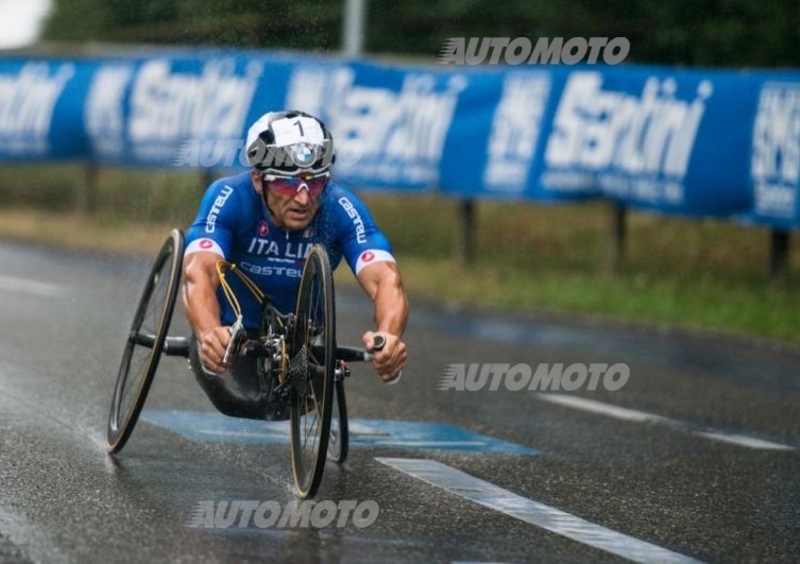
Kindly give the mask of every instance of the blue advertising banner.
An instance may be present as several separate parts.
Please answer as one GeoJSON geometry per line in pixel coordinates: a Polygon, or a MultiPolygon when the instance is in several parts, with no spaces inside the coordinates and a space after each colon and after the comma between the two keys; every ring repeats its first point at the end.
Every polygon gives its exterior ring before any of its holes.
{"type": "Polygon", "coordinates": [[[751,151],[746,165],[748,174],[745,179],[753,195],[753,205],[746,217],[756,222],[783,229],[800,227],[800,202],[797,194],[800,183],[800,75],[777,74],[761,82],[758,91],[754,114],[752,118],[752,134],[751,151]]]}
{"type": "Polygon", "coordinates": [[[91,143],[92,157],[99,162],[130,165],[193,168],[208,167],[221,168],[238,166],[246,127],[261,115],[259,107],[272,108],[281,106],[288,74],[288,66],[255,58],[236,56],[222,56],[210,58],[153,58],[138,61],[122,60],[100,64],[91,81],[85,109],[86,130],[91,143]]]}
{"type": "Polygon", "coordinates": [[[88,150],[87,141],[81,121],[82,110],[89,80],[96,64],[79,61],[35,59],[7,60],[0,62],[0,161],[41,161],[55,159],[86,158],[88,150]]]}
{"type": "Polygon", "coordinates": [[[544,155],[551,129],[551,122],[568,74],[555,67],[541,67],[548,70],[531,69],[519,70],[473,70],[464,79],[467,86],[458,107],[454,122],[454,131],[448,138],[442,170],[441,191],[454,195],[475,197],[522,198],[543,201],[573,200],[599,196],[599,191],[592,178],[581,174],[578,179],[569,170],[567,175],[559,176],[554,170],[549,173],[554,181],[545,183],[539,180],[545,172],[544,155]]]}
{"type": "Polygon", "coordinates": [[[331,130],[337,143],[336,175],[346,182],[360,187],[417,190],[436,189],[441,185],[442,155],[447,136],[458,135],[461,127],[454,118],[456,106],[465,94],[466,82],[460,74],[419,68],[397,68],[361,63],[320,64],[300,64],[292,70],[283,106],[308,112],[321,118],[331,130]]]}
{"type": "Polygon", "coordinates": [[[631,207],[668,214],[729,217],[785,228],[800,227],[800,73],[693,70],[626,65],[452,66],[389,65],[263,52],[165,51],[146,56],[93,59],[0,59],[0,162],[84,159],[103,164],[154,167],[235,169],[246,167],[241,154],[248,125],[268,110],[293,108],[319,115],[333,132],[337,147],[336,177],[356,188],[438,192],[461,198],[500,198],[546,202],[608,197],[631,207]]]}
{"type": "Polygon", "coordinates": [[[714,74],[686,71],[679,72],[642,68],[619,69],[615,67],[604,71],[584,69],[570,72],[560,96],[543,155],[543,171],[537,182],[552,189],[571,186],[597,188],[603,196],[634,206],[669,213],[696,215],[727,215],[750,206],[751,198],[745,182],[749,135],[747,119],[754,102],[754,87],[746,88],[735,74],[714,74]]]}

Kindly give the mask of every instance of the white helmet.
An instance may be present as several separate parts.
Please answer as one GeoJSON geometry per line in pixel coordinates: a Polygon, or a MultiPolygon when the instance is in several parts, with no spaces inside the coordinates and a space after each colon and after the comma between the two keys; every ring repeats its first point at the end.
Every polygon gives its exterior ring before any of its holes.
{"type": "Polygon", "coordinates": [[[328,171],[335,160],[333,138],[322,121],[315,117],[301,111],[279,111],[266,113],[250,127],[247,137],[246,146],[248,164],[262,172],[282,176],[292,176],[302,174],[320,174],[328,171]]]}

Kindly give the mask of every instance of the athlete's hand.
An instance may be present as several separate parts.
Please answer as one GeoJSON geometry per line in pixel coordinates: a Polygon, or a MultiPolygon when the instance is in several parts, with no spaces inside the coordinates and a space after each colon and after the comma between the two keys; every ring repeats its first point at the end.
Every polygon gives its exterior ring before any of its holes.
{"type": "Polygon", "coordinates": [[[230,327],[219,326],[203,333],[198,338],[200,359],[205,369],[210,372],[220,374],[226,371],[228,367],[223,361],[226,349],[231,338],[230,327]]]}
{"type": "Polygon", "coordinates": [[[384,383],[393,383],[399,379],[399,374],[406,365],[407,361],[407,352],[405,343],[398,336],[383,332],[378,333],[370,331],[366,331],[362,337],[362,341],[365,347],[369,352],[374,350],[376,336],[382,336],[385,340],[385,344],[381,350],[373,352],[372,364],[384,383]]]}

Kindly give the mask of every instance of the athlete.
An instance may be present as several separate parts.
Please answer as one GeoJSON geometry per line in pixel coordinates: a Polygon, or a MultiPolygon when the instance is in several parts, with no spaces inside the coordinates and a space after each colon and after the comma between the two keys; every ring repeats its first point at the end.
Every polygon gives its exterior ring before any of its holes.
{"type": "MultiPolygon", "coordinates": [[[[335,160],[332,135],[318,118],[296,110],[266,113],[249,128],[245,147],[251,171],[217,180],[208,187],[197,215],[186,236],[182,300],[196,341],[189,360],[201,386],[217,409],[229,415],[254,418],[281,418],[285,415],[271,413],[252,357],[239,356],[227,365],[223,361],[235,316],[219,285],[217,262],[221,259],[233,263],[261,288],[281,314],[293,313],[305,256],[312,244],[321,243],[326,247],[333,270],[344,258],[373,304],[376,327],[363,333],[363,345],[371,350],[379,334],[385,339],[384,347],[373,356],[372,365],[384,382],[392,382],[406,364],[407,352],[402,338],[408,315],[408,299],[389,242],[377,227],[362,201],[330,179],[332,165],[335,160]]],[[[245,330],[257,332],[262,307],[236,276],[227,276],[241,306],[245,330]]]]}

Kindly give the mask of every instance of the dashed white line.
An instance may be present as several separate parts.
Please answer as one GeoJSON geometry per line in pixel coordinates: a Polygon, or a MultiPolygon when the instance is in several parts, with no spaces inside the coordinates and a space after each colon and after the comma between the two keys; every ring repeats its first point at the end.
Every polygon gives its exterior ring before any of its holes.
{"type": "Polygon", "coordinates": [[[563,394],[538,393],[534,395],[537,399],[558,405],[580,409],[584,411],[596,414],[603,415],[622,420],[640,423],[660,423],[665,424],[671,422],[668,418],[661,416],[627,408],[620,407],[580,397],[563,394]]]}
{"type": "Polygon", "coordinates": [[[27,279],[0,275],[0,291],[19,293],[24,293],[42,297],[54,297],[62,295],[65,290],[61,287],[53,284],[27,279]]]}
{"type": "Polygon", "coordinates": [[[711,429],[701,429],[686,422],[636,410],[617,406],[581,397],[563,394],[543,393],[538,393],[533,396],[539,400],[621,420],[642,423],[656,423],[688,431],[698,436],[713,440],[734,444],[748,448],[767,450],[796,450],[792,446],[741,434],[729,433],[711,429]]]}
{"type": "Polygon", "coordinates": [[[686,556],[592,523],[569,513],[526,498],[438,462],[427,459],[375,458],[377,461],[453,494],[573,540],[636,562],[645,563],[687,563],[699,561],[686,556]]]}
{"type": "Polygon", "coordinates": [[[787,445],[753,437],[737,434],[727,434],[710,431],[694,431],[696,435],[702,436],[710,439],[755,449],[770,450],[795,450],[794,447],[787,445]]]}

